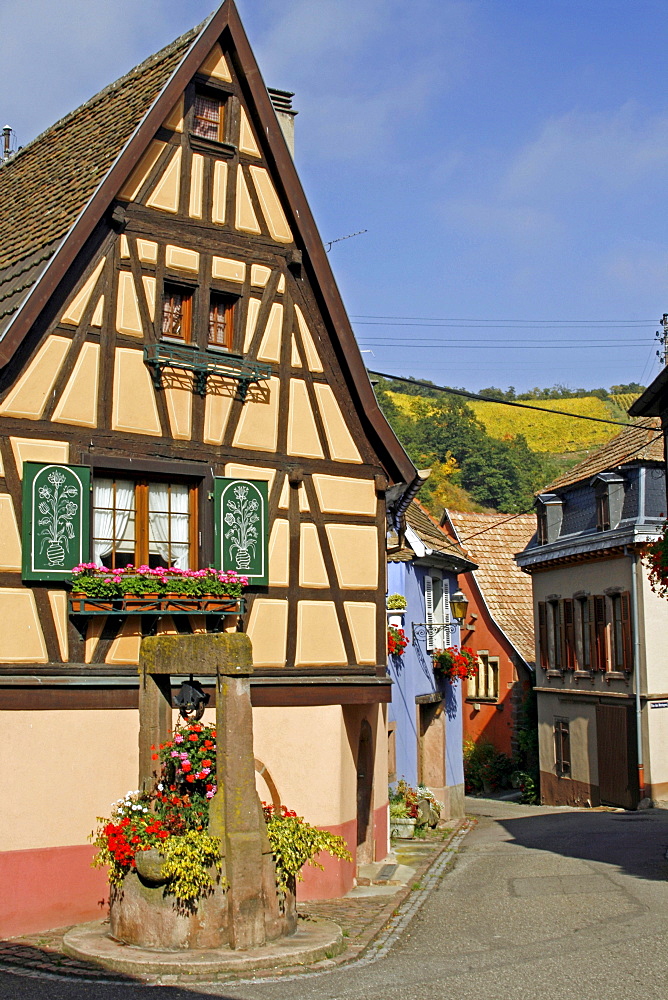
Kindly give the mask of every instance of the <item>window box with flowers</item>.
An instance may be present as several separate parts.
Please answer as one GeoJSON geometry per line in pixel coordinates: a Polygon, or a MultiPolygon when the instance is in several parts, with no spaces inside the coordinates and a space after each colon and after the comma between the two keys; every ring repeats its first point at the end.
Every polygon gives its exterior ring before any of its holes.
{"type": "Polygon", "coordinates": [[[77,565],[72,572],[72,591],[70,597],[70,610],[72,614],[140,614],[147,613],[235,615],[243,613],[244,605],[242,594],[248,580],[234,571],[219,571],[214,569],[186,570],[175,568],[152,568],[146,565],[110,570],[92,563],[77,565]]]}
{"type": "Polygon", "coordinates": [[[477,676],[478,664],[476,655],[471,648],[453,646],[445,649],[435,649],[433,653],[433,669],[453,685],[458,680],[464,680],[477,676]]]}

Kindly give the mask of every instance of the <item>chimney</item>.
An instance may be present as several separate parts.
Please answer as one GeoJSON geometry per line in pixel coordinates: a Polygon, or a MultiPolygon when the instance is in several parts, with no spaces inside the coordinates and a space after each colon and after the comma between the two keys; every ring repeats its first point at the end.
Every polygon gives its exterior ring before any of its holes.
{"type": "Polygon", "coordinates": [[[2,161],[5,162],[12,156],[11,143],[12,129],[10,125],[5,125],[2,130],[3,134],[3,150],[2,161]]]}
{"type": "Polygon", "coordinates": [[[294,119],[298,112],[292,109],[292,100],[294,93],[272,88],[268,88],[269,95],[290,152],[294,159],[294,119]]]}

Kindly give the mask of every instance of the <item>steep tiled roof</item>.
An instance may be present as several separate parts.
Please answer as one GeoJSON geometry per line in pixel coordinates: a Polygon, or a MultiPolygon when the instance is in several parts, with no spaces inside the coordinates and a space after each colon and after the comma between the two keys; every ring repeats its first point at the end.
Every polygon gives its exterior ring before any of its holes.
{"type": "Polygon", "coordinates": [[[199,27],[191,30],[110,85],[45,131],[0,168],[0,333],[7,324],[43,271],[56,248],[86,204],[131,135],[171,75],[199,31],[199,27]]]}
{"type": "Polygon", "coordinates": [[[613,469],[629,462],[642,461],[664,462],[664,448],[660,420],[656,418],[639,418],[632,427],[627,428],[547,487],[547,490],[562,488],[590,478],[601,472],[613,469]]]}
{"type": "Polygon", "coordinates": [[[514,559],[514,555],[525,548],[535,531],[536,522],[533,514],[525,514],[504,520],[503,514],[470,513],[458,512],[447,509],[446,513],[458,537],[478,566],[473,574],[491,615],[527,663],[533,663],[535,658],[532,588],[531,578],[520,570],[514,559]]]}
{"type": "Polygon", "coordinates": [[[439,524],[426,509],[422,506],[420,502],[414,499],[406,510],[406,521],[428,548],[445,555],[449,555],[459,559],[473,561],[468,552],[459,544],[448,537],[439,524]]]}

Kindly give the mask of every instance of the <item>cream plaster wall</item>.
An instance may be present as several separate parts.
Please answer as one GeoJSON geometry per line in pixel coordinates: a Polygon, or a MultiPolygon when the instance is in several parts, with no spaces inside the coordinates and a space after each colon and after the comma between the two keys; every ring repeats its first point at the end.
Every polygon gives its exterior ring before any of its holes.
{"type": "Polygon", "coordinates": [[[0,406],[0,415],[36,420],[41,417],[71,343],[68,338],[52,335],[46,339],[22,376],[0,406]]]}
{"type": "Polygon", "coordinates": [[[23,463],[29,461],[47,463],[67,463],[69,459],[69,443],[65,441],[55,441],[40,439],[30,439],[10,437],[10,442],[15,459],[19,478],[23,479],[23,463]]]}
{"type": "Polygon", "coordinates": [[[256,395],[251,392],[244,405],[235,434],[233,446],[271,452],[276,452],[278,428],[278,407],[280,380],[273,376],[266,382],[262,383],[262,390],[256,395]]]}
{"type": "Polygon", "coordinates": [[[257,708],[253,709],[254,749],[256,758],[263,762],[276,785],[283,803],[315,825],[334,827],[356,818],[356,773],[354,756],[348,739],[341,705],[293,708],[257,708]]]}
{"type": "Polygon", "coordinates": [[[162,175],[157,182],[152,193],[146,203],[148,207],[171,213],[177,214],[179,207],[180,180],[182,151],[180,145],[174,153],[162,175]]]}
{"type": "Polygon", "coordinates": [[[668,697],[668,658],[666,654],[668,634],[668,599],[659,596],[651,590],[645,566],[639,574],[639,595],[640,615],[643,625],[641,648],[644,673],[644,690],[650,694],[664,694],[668,697]]]}
{"type": "Polygon", "coordinates": [[[226,215],[227,175],[227,163],[217,160],[214,165],[214,176],[212,200],[212,222],[223,225],[225,223],[226,215]]]}
{"type": "Polygon", "coordinates": [[[335,524],[326,524],[326,531],[330,544],[340,586],[344,589],[376,589],[378,585],[379,568],[378,559],[378,532],[375,526],[335,524]]]}
{"type": "Polygon", "coordinates": [[[539,758],[539,766],[541,771],[556,773],[554,734],[555,717],[569,720],[570,728],[571,778],[587,784],[598,785],[597,747],[596,742],[596,707],[594,703],[564,699],[556,695],[541,693],[538,698],[539,758]]]}
{"type": "Polygon", "coordinates": [[[47,650],[38,615],[33,591],[26,588],[0,588],[0,621],[4,623],[0,631],[0,663],[48,663],[47,650]],[[11,623],[11,627],[7,627],[6,623],[11,623]]]}
{"type": "Polygon", "coordinates": [[[97,426],[97,413],[99,370],[99,345],[91,342],[85,342],[82,347],[71,375],[54,411],[52,419],[57,422],[81,426],[93,427],[97,426]]]}
{"type": "Polygon", "coordinates": [[[286,600],[255,598],[248,618],[247,631],[253,645],[253,661],[256,666],[265,666],[280,667],[285,666],[286,656],[288,606],[286,600]]]}
{"type": "Polygon", "coordinates": [[[203,177],[204,157],[200,154],[194,153],[192,157],[191,166],[191,177],[189,203],[189,214],[191,218],[201,219],[203,212],[203,177]]]}
{"type": "Polygon", "coordinates": [[[106,257],[102,257],[91,274],[87,279],[79,291],[75,295],[66,309],[61,318],[61,322],[65,324],[78,325],[88,304],[94,288],[97,282],[106,261],[106,257]]]}
{"type": "Polygon", "coordinates": [[[252,164],[249,169],[270,234],[275,241],[289,243],[294,239],[291,231],[269,174],[266,169],[252,164]]]}
{"type": "Polygon", "coordinates": [[[3,778],[3,805],[0,811],[0,851],[21,850],[86,844],[88,836],[96,826],[96,816],[108,816],[111,804],[127,792],[136,788],[138,769],[138,712],[129,710],[117,711],[88,710],[82,711],[3,712],[3,739],[11,746],[15,761],[27,762],[25,767],[17,766],[6,768],[3,778]],[[39,765],[29,763],[35,761],[36,749],[39,753],[39,765]]]}
{"type": "Polygon", "coordinates": [[[125,184],[121,189],[118,196],[120,200],[124,200],[133,201],[137,196],[155,165],[166,144],[154,139],[125,184]]]}
{"type": "Polygon", "coordinates": [[[235,226],[237,230],[259,234],[261,231],[253,206],[241,163],[237,168],[236,206],[235,215],[235,226]]]}
{"type": "Polygon", "coordinates": [[[337,461],[356,463],[361,463],[362,459],[345,420],[330,386],[320,383],[315,383],[314,387],[317,401],[320,409],[332,458],[337,461]]]}
{"type": "Polygon", "coordinates": [[[650,701],[645,705],[643,713],[643,728],[646,733],[649,753],[645,752],[645,769],[644,776],[646,785],[664,785],[657,798],[655,792],[652,796],[656,804],[661,804],[663,808],[668,808],[668,708],[659,703],[650,701]]]}
{"type": "Polygon", "coordinates": [[[156,436],[161,436],[161,430],[154,390],[149,372],[143,360],[143,352],[131,349],[117,348],[115,353],[112,419],[112,428],[116,430],[156,436]]]}
{"type": "Polygon", "coordinates": [[[287,454],[319,459],[324,458],[324,454],[308,395],[306,384],[302,379],[291,379],[290,383],[287,454]]]}
{"type": "Polygon", "coordinates": [[[331,513],[368,515],[375,517],[377,508],[377,500],[374,481],[314,473],[313,480],[321,511],[331,513]]]}
{"type": "Polygon", "coordinates": [[[296,665],[344,665],[347,661],[335,605],[328,601],[298,601],[296,665]]]}
{"type": "Polygon", "coordinates": [[[22,546],[12,497],[8,494],[0,494],[0,571],[7,572],[17,571],[21,569],[22,546]]]}

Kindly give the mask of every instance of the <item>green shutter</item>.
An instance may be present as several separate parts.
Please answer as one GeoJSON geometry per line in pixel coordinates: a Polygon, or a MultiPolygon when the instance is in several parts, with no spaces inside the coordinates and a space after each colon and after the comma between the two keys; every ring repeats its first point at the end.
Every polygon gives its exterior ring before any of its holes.
{"type": "Polygon", "coordinates": [[[25,462],[23,466],[23,506],[22,529],[23,557],[23,580],[68,580],[74,566],[89,560],[90,546],[90,469],[86,467],[25,462]]]}
{"type": "Polygon", "coordinates": [[[268,585],[268,484],[263,481],[240,479],[216,478],[214,482],[215,514],[215,549],[216,567],[225,571],[234,570],[240,575],[248,577],[249,585],[268,585]]]}

